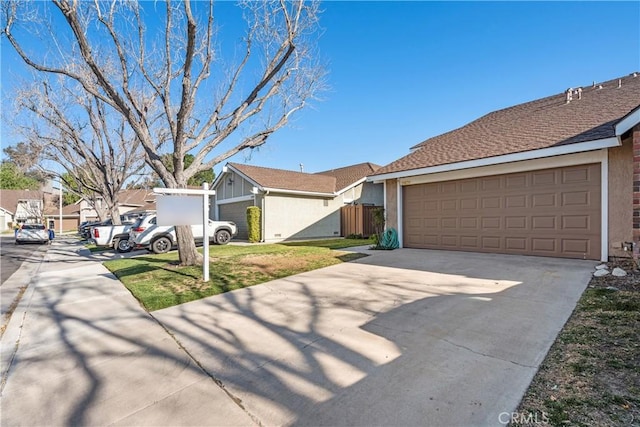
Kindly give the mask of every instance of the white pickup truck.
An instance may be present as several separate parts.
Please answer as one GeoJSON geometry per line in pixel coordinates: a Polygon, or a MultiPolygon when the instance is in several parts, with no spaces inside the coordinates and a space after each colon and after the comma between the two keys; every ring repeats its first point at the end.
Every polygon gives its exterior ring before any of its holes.
{"type": "Polygon", "coordinates": [[[133,223],[120,225],[113,225],[97,226],[90,229],[90,237],[96,246],[103,246],[114,247],[117,251],[122,253],[131,251],[131,249],[129,238],[129,233],[133,223]]]}
{"type": "MultiPolygon", "coordinates": [[[[144,248],[157,254],[166,253],[177,245],[175,230],[174,226],[158,226],[156,223],[156,215],[152,214],[139,219],[130,229],[129,242],[129,250],[134,249],[144,248]]],[[[208,233],[210,237],[210,243],[221,245],[227,244],[237,233],[237,228],[236,224],[230,221],[215,221],[209,220],[209,228],[208,233]]],[[[191,228],[196,243],[202,243],[203,239],[203,229],[202,225],[192,225],[191,228]]],[[[116,248],[120,253],[120,248],[116,248]]]]}

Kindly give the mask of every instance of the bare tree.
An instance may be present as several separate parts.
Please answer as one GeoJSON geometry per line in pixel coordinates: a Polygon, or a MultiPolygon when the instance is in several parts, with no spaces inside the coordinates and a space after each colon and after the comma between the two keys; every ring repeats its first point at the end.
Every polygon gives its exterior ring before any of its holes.
{"type": "Polygon", "coordinates": [[[144,162],[140,143],[122,116],[116,114],[98,98],[74,91],[75,85],[70,88],[62,81],[57,84],[55,92],[47,80],[20,92],[16,98],[17,109],[29,112],[30,120],[18,128],[26,139],[35,158],[41,160],[37,164],[49,176],[58,178],[68,190],[86,199],[102,220],[110,216],[114,224],[120,224],[119,202],[118,197],[128,179],[143,168],[144,162]],[[63,167],[62,172],[53,164],[63,167]]]}
{"type": "MultiPolygon", "coordinates": [[[[189,178],[201,171],[211,169],[217,164],[243,150],[259,147],[276,131],[286,125],[292,114],[304,107],[323,85],[324,72],[315,59],[314,44],[318,34],[319,4],[314,1],[248,1],[239,3],[247,27],[240,49],[233,45],[233,54],[225,56],[222,47],[228,45],[218,36],[213,2],[169,1],[158,3],[53,0],[54,7],[35,7],[29,2],[8,1],[4,16],[3,34],[23,60],[35,70],[73,80],[85,93],[98,99],[123,116],[143,146],[147,162],[168,188],[185,188],[189,178]],[[47,37],[58,42],[57,49],[45,53],[28,50],[20,34],[39,34],[48,30],[47,37]],[[161,156],[165,141],[173,163],[172,171],[163,164],[161,156]],[[187,168],[184,163],[185,154],[193,154],[194,160],[187,168]],[[43,9],[61,11],[63,20],[58,15],[41,13],[43,9]]],[[[179,254],[181,264],[194,265],[202,260],[196,250],[190,227],[177,227],[179,254]]]]}
{"type": "MultiPolygon", "coordinates": [[[[156,3],[53,0],[53,7],[35,7],[28,2],[9,1],[5,4],[3,34],[26,63],[35,70],[52,75],[59,75],[76,83],[82,92],[99,100],[122,116],[143,146],[147,162],[168,188],[185,188],[189,178],[199,172],[212,169],[215,165],[243,150],[259,147],[276,131],[286,125],[292,114],[302,108],[323,85],[324,70],[316,63],[313,46],[318,32],[319,11],[317,2],[287,1],[247,1],[240,4],[247,25],[241,51],[236,60],[219,52],[223,43],[216,39],[213,2],[170,1],[156,3]],[[18,34],[42,34],[46,32],[47,40],[56,40],[56,48],[45,53],[29,50],[18,34]],[[165,141],[172,156],[172,171],[163,163],[161,156],[165,141]],[[184,163],[185,154],[193,154],[194,160],[187,168],[184,163]],[[63,20],[52,12],[61,12],[63,20]]],[[[176,232],[181,263],[187,265],[199,263],[201,259],[196,250],[190,227],[178,227],[176,232]]]]}

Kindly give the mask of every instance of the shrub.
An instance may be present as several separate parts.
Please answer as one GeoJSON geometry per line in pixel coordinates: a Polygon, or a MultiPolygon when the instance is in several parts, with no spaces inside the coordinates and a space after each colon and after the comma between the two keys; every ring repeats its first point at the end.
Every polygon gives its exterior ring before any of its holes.
{"type": "Polygon", "coordinates": [[[248,236],[248,240],[252,243],[259,242],[261,237],[261,209],[256,206],[251,206],[247,208],[246,214],[247,216],[248,236]]]}

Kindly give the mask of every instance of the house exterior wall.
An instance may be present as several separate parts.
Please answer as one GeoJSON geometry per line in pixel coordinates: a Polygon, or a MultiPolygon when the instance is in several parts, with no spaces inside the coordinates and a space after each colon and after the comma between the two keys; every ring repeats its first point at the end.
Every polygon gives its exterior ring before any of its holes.
{"type": "Polygon", "coordinates": [[[10,229],[12,227],[13,221],[13,216],[8,212],[3,209],[0,209],[0,232],[6,231],[10,229]]]}
{"type": "Polygon", "coordinates": [[[341,196],[330,199],[317,197],[307,197],[296,195],[275,194],[271,193],[265,197],[264,210],[264,241],[278,241],[288,239],[299,239],[325,237],[334,237],[340,235],[340,219],[339,210],[344,204],[341,196]]]}
{"type": "Polygon", "coordinates": [[[634,127],[632,131],[632,145],[633,173],[632,177],[633,189],[633,205],[632,216],[633,214],[632,225],[633,241],[635,242],[634,253],[634,257],[636,258],[640,257],[640,124],[634,127]]]}
{"type": "Polygon", "coordinates": [[[384,200],[384,194],[383,185],[369,182],[364,182],[342,193],[340,196],[345,204],[353,203],[379,206],[383,206],[384,200]]]}
{"type": "Polygon", "coordinates": [[[385,205],[386,227],[389,228],[394,228],[399,231],[398,212],[398,205],[399,201],[397,188],[397,179],[390,179],[385,182],[385,187],[386,201],[385,205]]]}
{"type": "Polygon", "coordinates": [[[79,210],[80,218],[80,222],[90,221],[94,221],[98,219],[98,215],[94,208],[85,200],[83,199],[79,202],[80,206],[79,210]]]}
{"type": "Polygon", "coordinates": [[[224,179],[221,179],[217,185],[213,188],[216,192],[216,200],[225,200],[248,196],[252,195],[253,184],[238,174],[232,171],[229,171],[225,173],[224,179]]]}
{"type": "Polygon", "coordinates": [[[24,223],[27,222],[35,223],[43,221],[44,212],[43,201],[38,199],[25,199],[23,200],[19,200],[16,207],[16,212],[14,216],[16,222],[24,223]]]}
{"type": "Polygon", "coordinates": [[[622,146],[608,149],[608,175],[609,179],[608,186],[609,198],[608,196],[609,224],[609,256],[622,256],[627,255],[622,249],[622,242],[629,242],[633,240],[633,146],[633,142],[631,136],[623,141],[622,146]]]}

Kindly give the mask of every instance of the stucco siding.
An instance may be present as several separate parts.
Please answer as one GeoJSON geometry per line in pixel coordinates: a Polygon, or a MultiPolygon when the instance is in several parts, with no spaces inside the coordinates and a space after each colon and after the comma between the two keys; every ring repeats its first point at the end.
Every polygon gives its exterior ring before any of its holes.
{"type": "Polygon", "coordinates": [[[331,199],[312,197],[292,196],[272,193],[265,198],[264,218],[265,224],[265,241],[278,241],[286,239],[299,239],[323,237],[334,237],[340,235],[340,219],[339,210],[344,204],[341,196],[331,199]]]}
{"type": "Polygon", "coordinates": [[[609,180],[608,184],[609,234],[609,256],[628,256],[628,254],[621,250],[621,244],[625,241],[632,241],[633,235],[632,229],[633,219],[633,147],[631,138],[627,138],[620,147],[610,148],[608,151],[608,176],[609,180]]]}
{"type": "Polygon", "coordinates": [[[398,216],[398,204],[397,183],[397,179],[390,179],[385,182],[386,190],[386,203],[385,207],[386,221],[386,227],[390,228],[392,227],[399,231],[398,216]]]}

